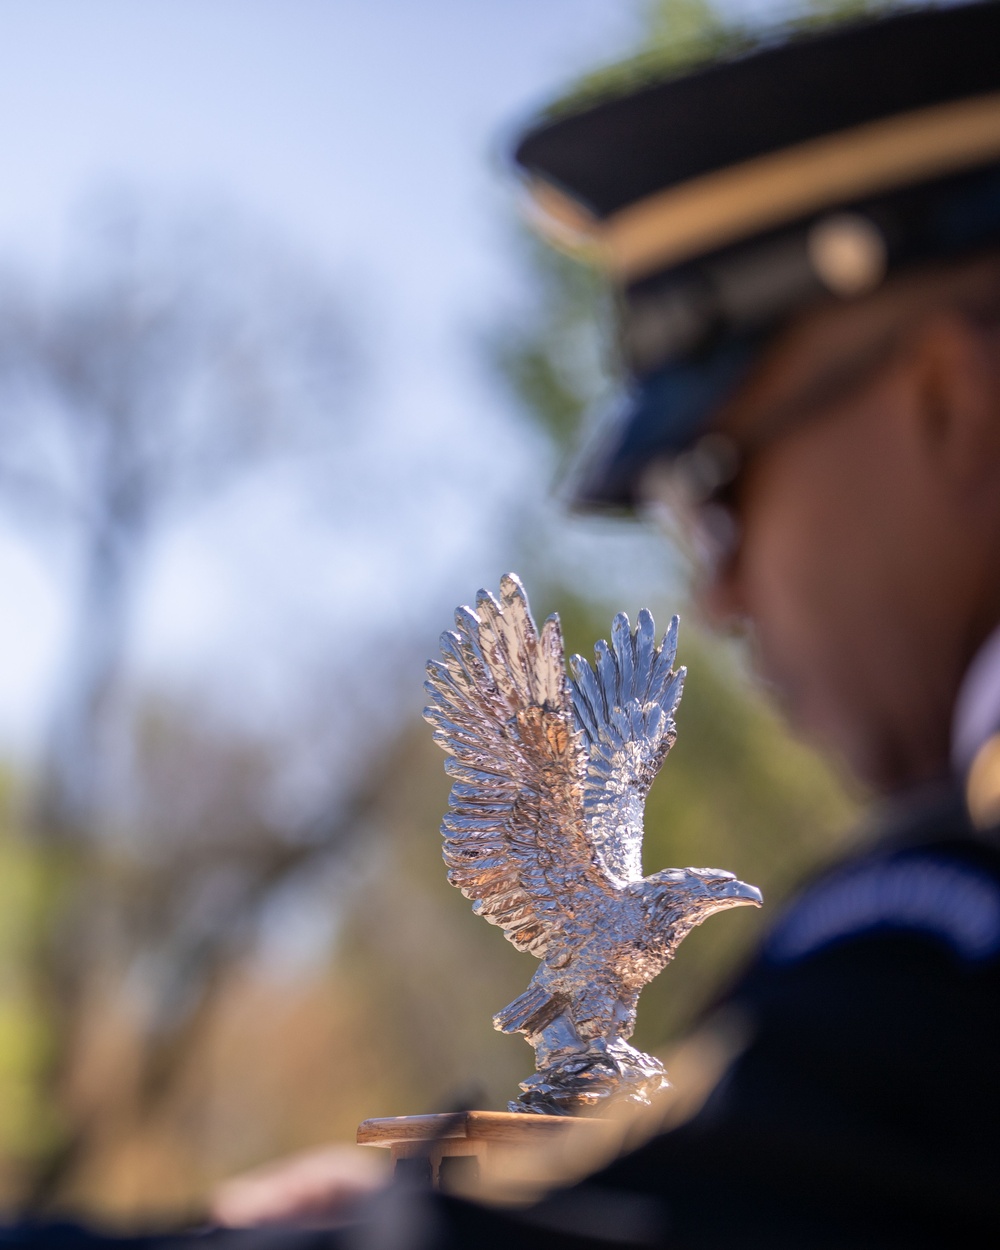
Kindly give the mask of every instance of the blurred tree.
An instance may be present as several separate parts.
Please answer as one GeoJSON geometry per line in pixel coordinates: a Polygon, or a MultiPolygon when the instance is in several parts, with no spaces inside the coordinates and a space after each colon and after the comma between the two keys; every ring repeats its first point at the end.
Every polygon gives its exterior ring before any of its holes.
{"type": "Polygon", "coordinates": [[[0,503],[27,530],[50,538],[54,529],[70,537],[75,558],[76,606],[44,770],[38,831],[48,839],[94,836],[110,757],[106,741],[113,688],[123,660],[132,604],[151,543],[168,514],[191,510],[263,460],[307,450],[344,432],[344,407],[356,356],[338,295],[289,256],[212,217],[157,223],[131,203],[113,202],[93,214],[60,281],[27,283],[8,275],[0,309],[0,503]]]}
{"type": "MultiPolygon", "coordinates": [[[[122,850],[107,839],[112,782],[129,753],[119,689],[133,607],[151,546],[164,522],[216,496],[240,476],[281,459],[305,462],[347,438],[344,422],[358,355],[337,292],[283,250],[226,221],[206,216],[163,222],[119,199],[91,214],[59,279],[31,281],[7,274],[0,306],[0,503],[17,524],[64,556],[74,615],[29,827],[36,846],[35,859],[50,879],[40,939],[33,945],[34,989],[48,1008],[47,1056],[33,1074],[46,1084],[54,1106],[69,1081],[86,987],[112,973],[117,961],[100,950],[118,931],[127,964],[138,952],[161,976],[148,975],[145,1032],[150,1042],[142,1085],[150,1096],[162,1084],[184,1032],[255,907],[270,889],[323,842],[326,852],[346,834],[361,797],[345,796],[343,821],[307,844],[289,845],[288,832],[244,814],[240,872],[212,872],[169,838],[161,847],[154,881],[122,867],[122,850]],[[218,903],[192,925],[191,910],[215,886],[218,903]]],[[[36,1203],[57,1190],[92,1132],[92,1113],[71,1113],[63,1103],[62,1132],[27,1134],[25,1151],[37,1164],[29,1195],[36,1203]]],[[[203,838],[202,855],[232,852],[203,838]]]]}

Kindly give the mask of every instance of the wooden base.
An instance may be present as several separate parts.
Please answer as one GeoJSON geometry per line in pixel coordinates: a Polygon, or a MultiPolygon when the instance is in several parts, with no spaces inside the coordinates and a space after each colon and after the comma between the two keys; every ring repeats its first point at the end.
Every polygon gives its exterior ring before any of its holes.
{"type": "Polygon", "coordinates": [[[526,1169],[525,1163],[544,1154],[551,1158],[565,1155],[568,1146],[576,1152],[582,1145],[589,1156],[594,1147],[603,1152],[614,1149],[615,1126],[608,1121],[504,1112],[472,1111],[466,1112],[368,1119],[358,1127],[357,1143],[390,1149],[394,1173],[451,1192],[471,1192],[482,1185],[510,1179],[513,1183],[523,1171],[537,1178],[539,1170],[534,1164],[526,1169]]]}

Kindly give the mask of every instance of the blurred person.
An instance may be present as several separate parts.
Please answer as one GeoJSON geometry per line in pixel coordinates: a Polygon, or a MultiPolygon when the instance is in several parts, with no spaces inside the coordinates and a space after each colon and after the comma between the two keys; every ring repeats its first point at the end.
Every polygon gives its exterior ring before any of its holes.
{"type": "MultiPolygon", "coordinates": [[[[747,629],[761,671],[799,729],[835,755],[880,797],[863,848],[819,876],[777,918],[753,964],[705,1021],[703,1036],[728,1054],[723,1076],[695,1116],[583,1181],[525,1209],[504,1211],[394,1186],[371,1197],[364,1217],[345,1233],[256,1232],[257,1244],[363,1246],[860,1246],[981,1244],[1000,1228],[1000,538],[1000,2],[907,12],[778,43],[551,118],[525,136],[517,156],[554,231],[599,255],[616,286],[631,393],[627,410],[580,476],[576,502],[597,508],[665,507],[687,533],[700,568],[700,600],[714,621],[747,629]]],[[[279,1214],[296,1217],[294,1194],[279,1214]]]]}

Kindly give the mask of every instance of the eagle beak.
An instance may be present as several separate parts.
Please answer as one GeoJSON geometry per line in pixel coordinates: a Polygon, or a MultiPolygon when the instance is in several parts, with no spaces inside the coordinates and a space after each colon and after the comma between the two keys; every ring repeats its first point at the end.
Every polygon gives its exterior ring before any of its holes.
{"type": "Polygon", "coordinates": [[[727,884],[725,894],[731,905],[751,905],[759,907],[763,904],[763,897],[761,892],[757,887],[735,879],[727,884]]]}

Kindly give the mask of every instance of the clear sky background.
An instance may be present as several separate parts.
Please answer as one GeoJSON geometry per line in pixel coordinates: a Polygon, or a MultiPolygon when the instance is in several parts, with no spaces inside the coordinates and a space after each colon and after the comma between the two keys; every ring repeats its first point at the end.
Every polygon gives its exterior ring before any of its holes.
{"type": "MultiPolygon", "coordinates": [[[[525,279],[511,247],[511,187],[503,158],[518,123],[584,68],[629,50],[637,36],[636,7],[620,0],[9,0],[0,1],[0,256],[29,269],[57,272],[75,221],[90,198],[108,188],[125,187],[162,211],[207,203],[283,240],[344,293],[364,360],[355,419],[375,426],[392,456],[374,457],[364,479],[330,484],[353,501],[349,529],[335,507],[323,517],[280,482],[253,483],[166,531],[147,570],[132,662],[146,673],[173,681],[212,680],[239,691],[246,708],[270,709],[297,649],[353,646],[365,617],[393,615],[401,628],[437,632],[411,605],[449,607],[504,571],[504,513],[537,471],[533,445],[511,416],[509,401],[488,377],[477,345],[484,330],[517,302],[525,279]]],[[[0,749],[23,753],[39,729],[66,634],[70,563],[27,541],[0,511],[0,749]]],[[[613,536],[602,559],[616,566],[625,550],[613,536]]]]}

